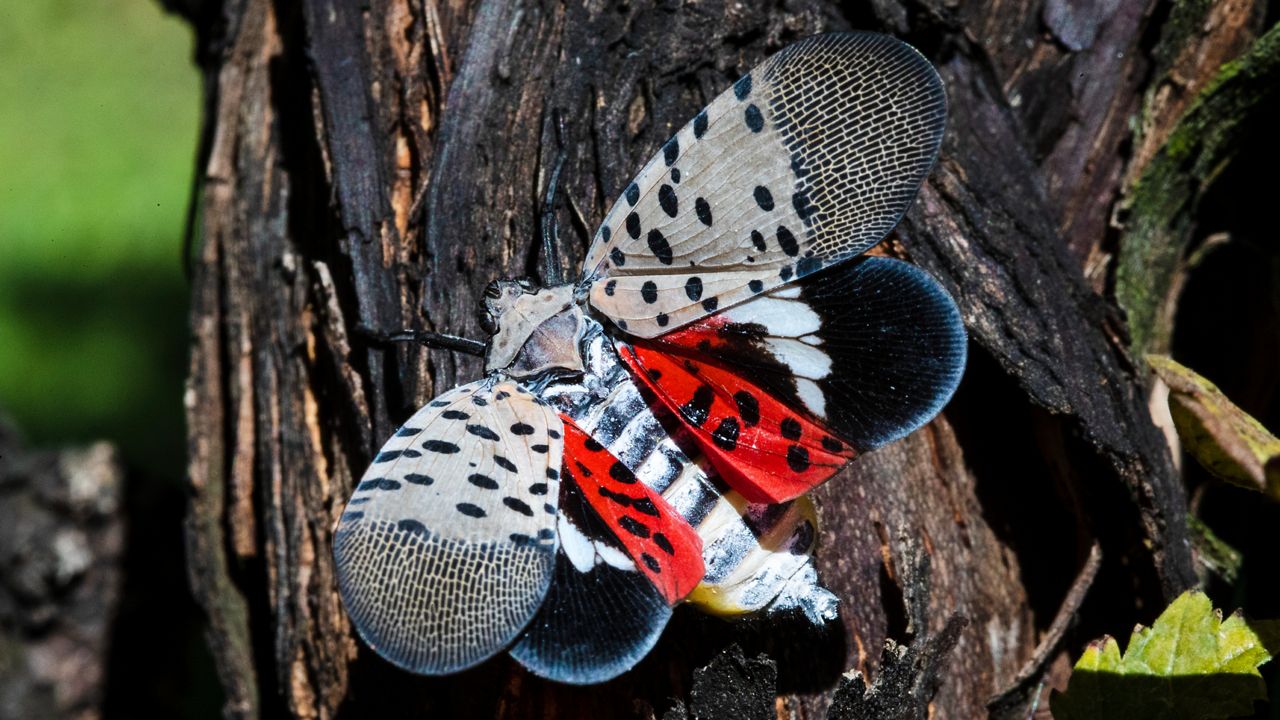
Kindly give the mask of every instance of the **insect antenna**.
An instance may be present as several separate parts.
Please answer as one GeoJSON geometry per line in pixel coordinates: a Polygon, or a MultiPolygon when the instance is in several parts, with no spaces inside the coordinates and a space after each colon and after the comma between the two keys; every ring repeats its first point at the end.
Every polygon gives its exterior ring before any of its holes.
{"type": "Polygon", "coordinates": [[[477,356],[484,356],[487,343],[454,335],[413,329],[407,329],[389,333],[377,331],[364,325],[356,327],[357,332],[377,344],[387,344],[395,342],[416,342],[430,348],[437,348],[477,356]]]}
{"type": "Polygon", "coordinates": [[[558,151],[552,167],[541,213],[541,230],[543,250],[543,284],[547,287],[552,287],[563,283],[563,275],[557,250],[557,229],[554,209],[561,171],[566,160],[568,151],[565,135],[565,123],[561,112],[557,109],[552,111],[558,151]]]}

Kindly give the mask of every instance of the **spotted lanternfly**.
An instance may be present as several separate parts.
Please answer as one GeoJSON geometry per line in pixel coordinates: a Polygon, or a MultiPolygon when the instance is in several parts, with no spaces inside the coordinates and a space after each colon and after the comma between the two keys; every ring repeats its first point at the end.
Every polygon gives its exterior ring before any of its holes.
{"type": "Polygon", "coordinates": [[[816,514],[805,492],[832,476],[852,458],[908,434],[935,416],[956,388],[965,361],[965,335],[955,303],[927,274],[901,261],[860,255],[895,227],[936,159],[945,124],[945,92],[931,65],[911,47],[881,34],[851,33],[816,36],[787,47],[737,81],[670,139],[624,190],[593,239],[579,280],[563,283],[552,251],[544,256],[544,288],[522,281],[497,281],[486,290],[485,307],[494,333],[488,344],[436,336],[435,343],[485,354],[487,376],[442,394],[412,416],[377,453],[337,524],[334,549],[341,595],[360,636],[382,656],[415,673],[444,674],[466,669],[505,649],[532,673],[566,683],[600,683],[629,669],[652,648],[677,603],[685,599],[720,615],[799,607],[818,623],[834,618],[835,599],[819,585],[810,560],[817,534],[816,514]]]}

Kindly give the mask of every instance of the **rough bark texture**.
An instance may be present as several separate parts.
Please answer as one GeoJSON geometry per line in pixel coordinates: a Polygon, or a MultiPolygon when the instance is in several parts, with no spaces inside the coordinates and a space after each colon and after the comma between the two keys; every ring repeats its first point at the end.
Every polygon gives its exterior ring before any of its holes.
{"type": "MultiPolygon", "coordinates": [[[[1147,608],[1196,582],[1182,482],[1147,409],[1145,375],[1130,358],[1123,316],[1107,298],[1118,238],[1109,221],[1126,185],[1157,154],[1197,86],[1259,33],[1263,2],[1176,3],[1173,10],[1153,0],[823,3],[817,0],[727,1],[313,0],[190,0],[176,5],[198,28],[208,99],[192,309],[193,349],[187,398],[192,499],[187,528],[192,585],[203,606],[231,717],[548,717],[653,717],[685,712],[693,670],[733,643],[775,660],[778,699],[766,705],[780,716],[823,718],[840,675],[851,667],[875,678],[886,639],[937,634],[956,644],[927,699],[934,717],[977,718],[1015,678],[1039,678],[1059,649],[1066,621],[1053,622],[1096,541],[1105,559],[1092,593],[1106,614],[1079,613],[1080,637],[1123,631],[1147,608]],[[820,30],[879,29],[911,42],[935,62],[947,85],[952,114],[942,159],[887,251],[911,258],[937,276],[959,302],[972,339],[970,369],[957,398],[940,419],[904,441],[867,456],[817,492],[825,520],[819,572],[843,601],[843,632],[813,638],[784,623],[725,624],[682,610],[655,652],[636,671],[599,688],[566,688],[543,683],[502,658],[453,679],[410,678],[358,643],[337,598],[330,543],[332,527],[360,472],[394,426],[437,391],[478,375],[478,361],[412,347],[385,349],[367,344],[353,329],[420,327],[479,337],[475,302],[495,277],[536,275],[537,202],[555,149],[551,111],[565,112],[573,151],[563,175],[563,265],[575,268],[606,206],[659,144],[740,73],[789,42],[820,30]],[[933,570],[921,627],[912,627],[912,585],[904,579],[909,539],[918,541],[933,570]],[[1145,120],[1136,139],[1130,122],[1140,111],[1145,120]]],[[[739,656],[743,678],[775,678],[739,656]]]]}
{"type": "Polygon", "coordinates": [[[57,451],[36,451],[26,448],[9,425],[0,418],[0,527],[0,718],[61,718],[92,720],[102,717],[112,625],[122,595],[125,534],[123,514],[124,473],[113,446],[103,443],[57,451]]]}

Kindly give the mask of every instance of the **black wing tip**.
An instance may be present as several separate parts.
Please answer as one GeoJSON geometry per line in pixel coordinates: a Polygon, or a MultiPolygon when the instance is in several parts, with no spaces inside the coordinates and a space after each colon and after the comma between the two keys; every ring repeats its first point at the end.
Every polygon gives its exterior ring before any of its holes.
{"type": "Polygon", "coordinates": [[[929,307],[936,315],[929,332],[937,344],[929,366],[935,373],[926,401],[899,427],[888,429],[882,435],[870,437],[871,447],[878,447],[903,438],[933,420],[951,400],[959,386],[967,363],[968,337],[959,308],[952,297],[928,272],[912,264],[887,258],[867,258],[867,262],[892,263],[896,271],[914,279],[926,300],[922,305],[929,307]]]}
{"type": "MultiPolygon", "coordinates": [[[[928,423],[942,411],[960,385],[967,359],[968,337],[958,305],[936,279],[922,268],[900,260],[881,257],[867,257],[832,269],[804,283],[806,295],[815,309],[831,318],[832,327],[877,328],[877,321],[893,320],[882,325],[877,331],[906,338],[907,343],[889,348],[893,353],[883,358],[876,355],[886,349],[878,343],[862,342],[849,346],[841,376],[856,393],[859,381],[867,383],[868,396],[880,392],[880,385],[911,383],[906,395],[894,398],[893,408],[883,409],[879,416],[832,417],[836,431],[863,453],[901,439],[928,423]],[[889,302],[896,316],[890,318],[877,303],[889,302]],[[877,284],[883,286],[879,293],[866,292],[877,284]]],[[[870,408],[851,397],[837,406],[866,413],[870,408]]]]}
{"type": "Polygon", "coordinates": [[[599,563],[587,573],[579,573],[561,552],[558,558],[555,582],[537,616],[509,652],[512,658],[538,677],[569,685],[590,685],[609,681],[630,670],[648,655],[658,641],[672,614],[672,609],[648,579],[638,572],[618,569],[599,563]]]}

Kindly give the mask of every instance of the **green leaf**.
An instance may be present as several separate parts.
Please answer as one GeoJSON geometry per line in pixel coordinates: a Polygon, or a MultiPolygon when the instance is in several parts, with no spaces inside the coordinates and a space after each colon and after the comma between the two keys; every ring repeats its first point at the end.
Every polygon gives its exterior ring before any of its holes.
{"type": "Polygon", "coordinates": [[[1267,493],[1280,501],[1280,441],[1259,422],[1233,403],[1209,380],[1165,356],[1147,355],[1145,360],[1169,389],[1169,409],[1179,436],[1188,452],[1204,467],[1218,478],[1246,488],[1267,493]]]}
{"type": "Polygon", "coordinates": [[[1149,628],[1137,626],[1123,655],[1116,640],[1107,635],[1089,645],[1077,663],[1065,692],[1052,695],[1052,711],[1056,720],[1142,720],[1148,719],[1205,720],[1251,714],[1255,701],[1266,698],[1265,685],[1257,667],[1268,661],[1280,646],[1280,621],[1246,621],[1238,611],[1224,621],[1205,594],[1192,591],[1179,596],[1149,628]]]}

